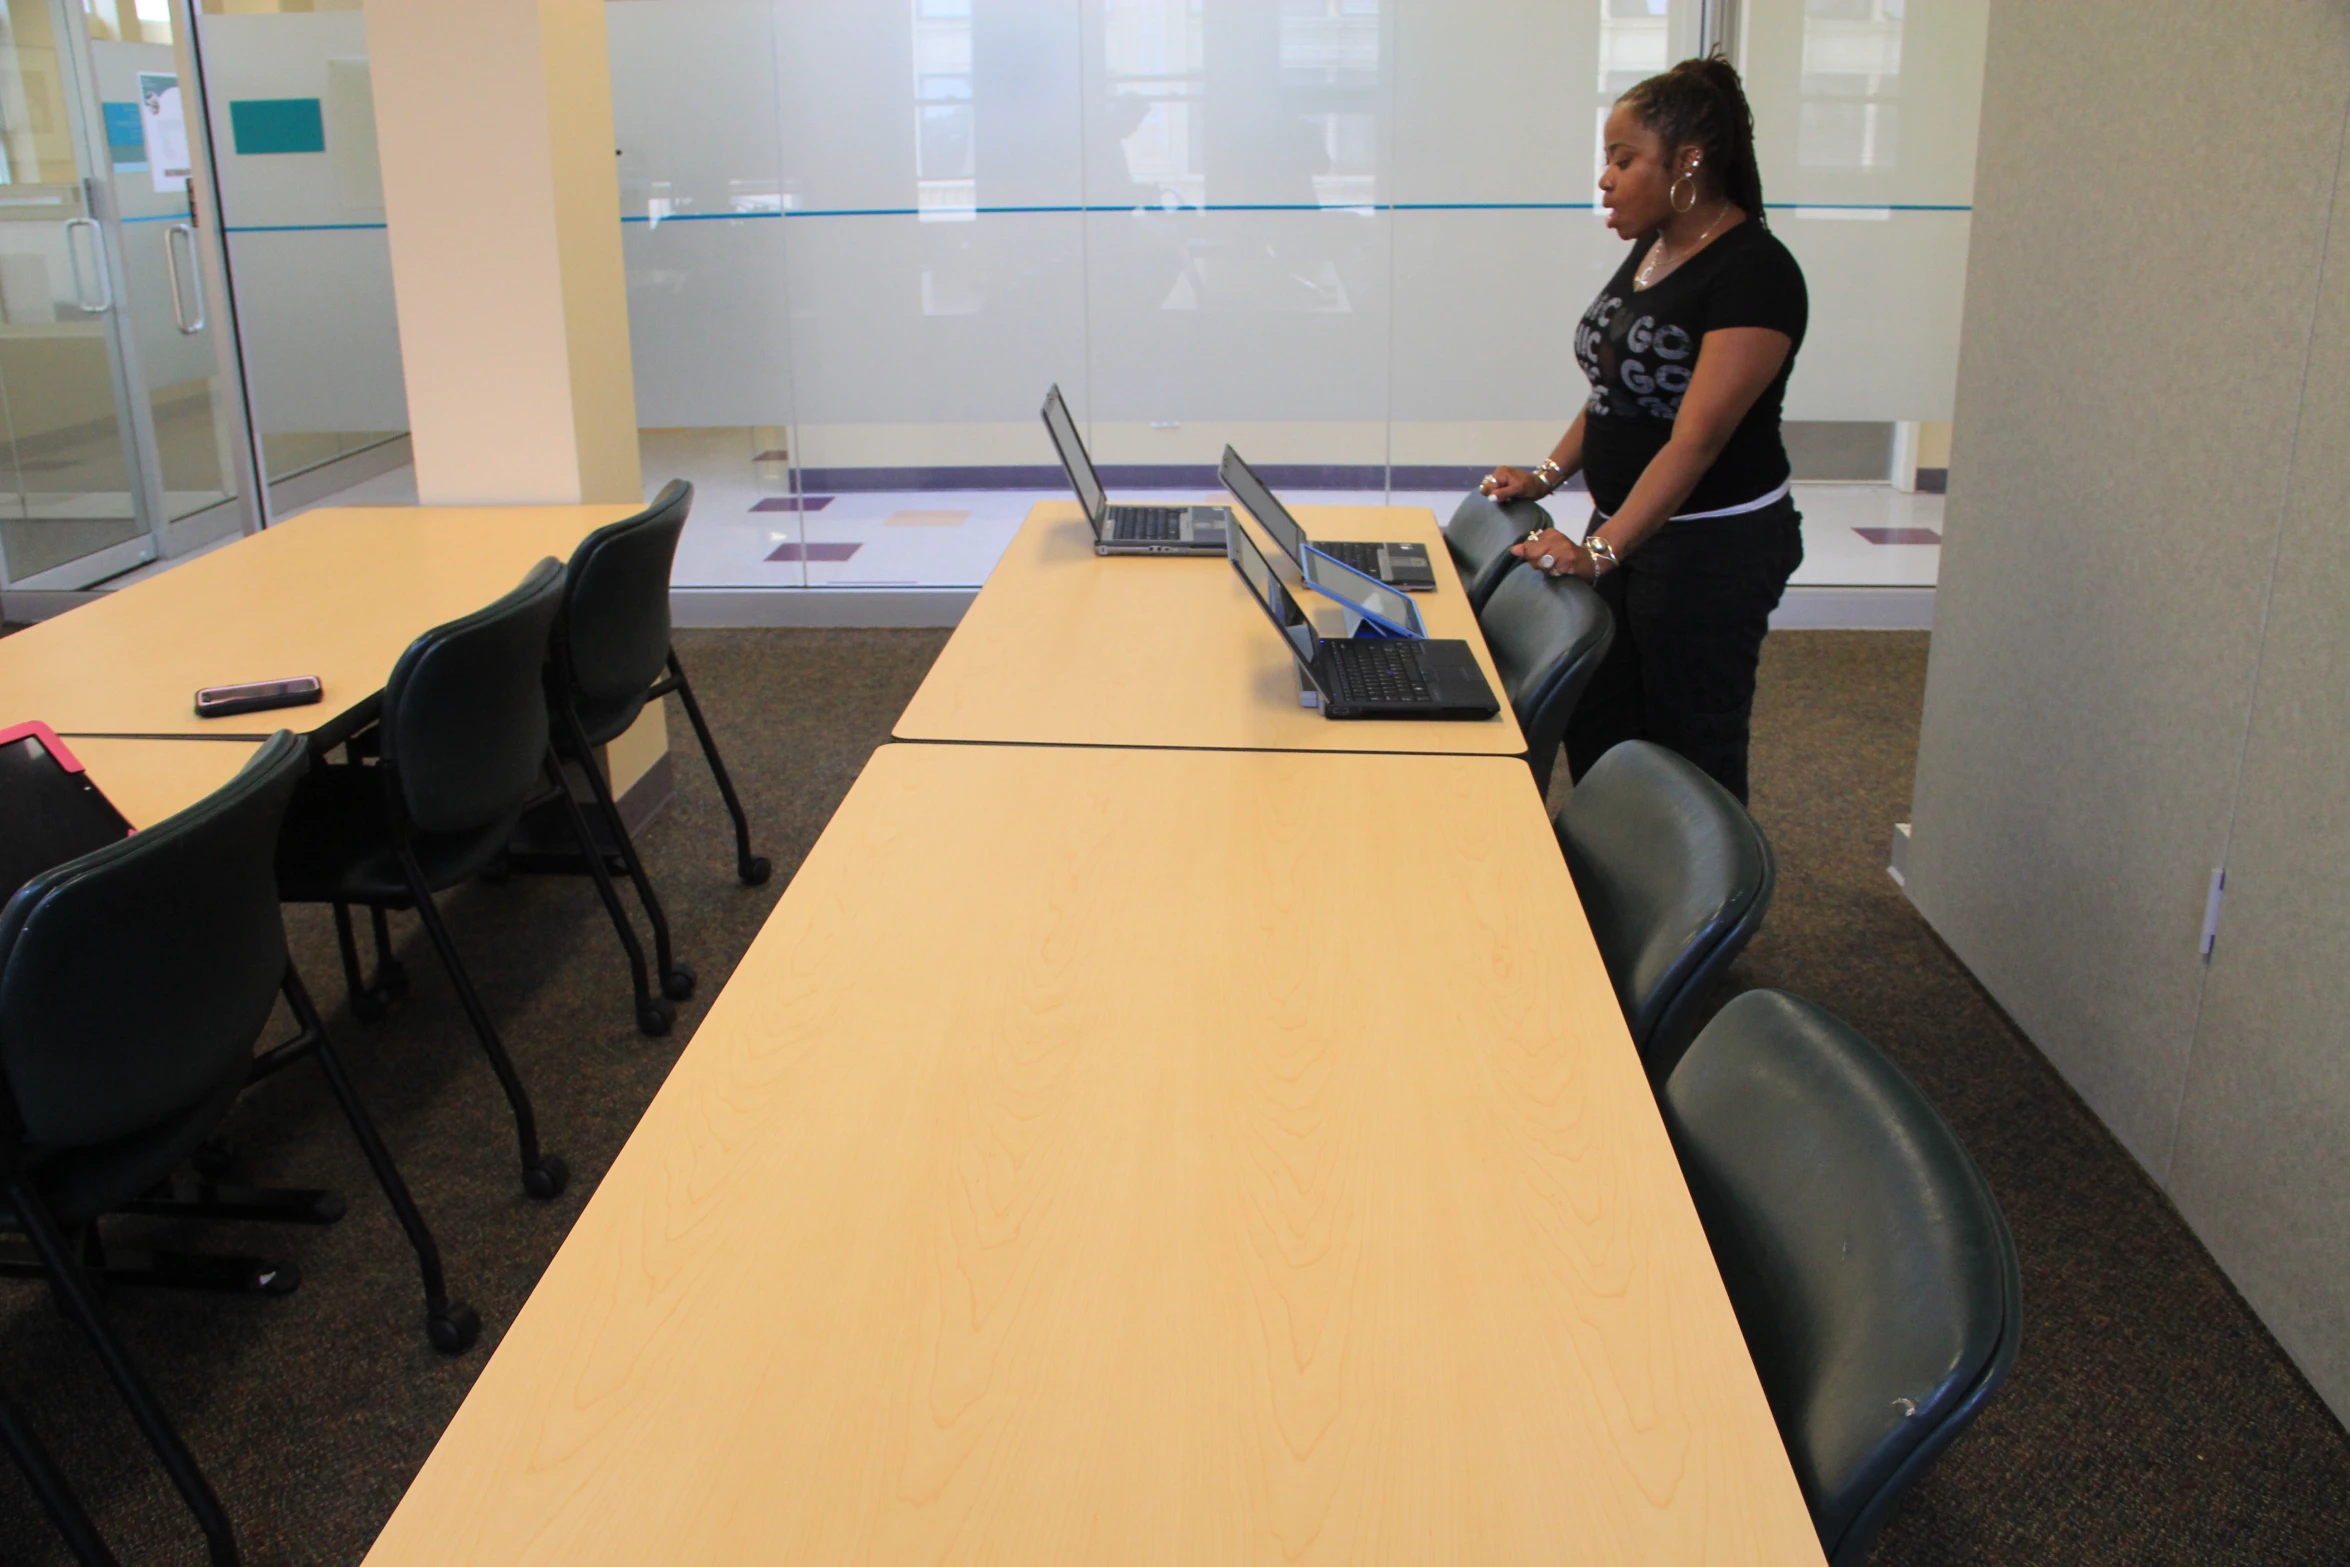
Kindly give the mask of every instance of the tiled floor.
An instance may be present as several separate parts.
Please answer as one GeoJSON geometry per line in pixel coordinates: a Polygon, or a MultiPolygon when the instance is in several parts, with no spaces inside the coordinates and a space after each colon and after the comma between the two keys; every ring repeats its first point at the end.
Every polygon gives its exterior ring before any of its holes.
{"type": "MultiPolygon", "coordinates": [[[[693,516],[680,542],[672,581],[681,587],[722,588],[976,587],[981,585],[1031,507],[1039,500],[1066,498],[1064,492],[995,490],[855,493],[799,498],[769,494],[748,477],[727,475],[748,465],[732,463],[701,472],[681,471],[698,489],[693,516]]],[[[1933,587],[1938,567],[1944,497],[1859,485],[1799,485],[1795,494],[1804,517],[1806,560],[1792,581],[1795,587],[1933,587]]],[[[1421,504],[1447,518],[1461,497],[1454,493],[1296,492],[1284,496],[1297,504],[1421,504]]],[[[323,505],[414,504],[413,469],[398,469],[326,499],[323,505]]],[[[1120,492],[1120,500],[1186,502],[1224,498],[1199,491],[1120,492]]],[[[681,470],[648,466],[648,491],[681,470]]],[[[1576,521],[1579,508],[1565,500],[1553,506],[1554,515],[1576,521]]]]}

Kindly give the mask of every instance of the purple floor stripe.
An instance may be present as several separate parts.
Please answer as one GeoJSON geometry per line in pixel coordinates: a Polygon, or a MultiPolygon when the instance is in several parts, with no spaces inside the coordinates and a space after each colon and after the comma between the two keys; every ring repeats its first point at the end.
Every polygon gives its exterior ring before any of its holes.
{"type": "Polygon", "coordinates": [[[822,510],[836,498],[831,495],[808,495],[804,496],[780,496],[763,498],[750,509],[754,512],[810,512],[822,510]]]}
{"type": "Polygon", "coordinates": [[[765,557],[768,562],[840,563],[849,560],[862,547],[860,542],[817,542],[804,545],[797,543],[781,544],[765,557]]]}
{"type": "Polygon", "coordinates": [[[1939,545],[1942,536],[1934,529],[1918,527],[1856,527],[1853,531],[1872,544],[1885,545],[1939,545]]]}

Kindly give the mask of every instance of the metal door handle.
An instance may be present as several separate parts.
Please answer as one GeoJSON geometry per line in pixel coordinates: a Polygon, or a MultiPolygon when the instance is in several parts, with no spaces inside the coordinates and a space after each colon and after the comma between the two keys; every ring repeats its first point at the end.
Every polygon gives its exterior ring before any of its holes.
{"type": "Polygon", "coordinates": [[[201,271],[195,248],[195,230],[190,223],[176,223],[167,227],[164,236],[169,284],[175,320],[182,335],[193,335],[204,330],[207,323],[201,271]],[[196,275],[196,315],[191,323],[183,310],[183,287],[180,264],[180,246],[174,241],[184,239],[191,269],[196,275]]]}
{"type": "Polygon", "coordinates": [[[114,294],[105,263],[102,230],[94,218],[83,216],[66,220],[64,225],[67,254],[75,290],[75,304],[86,314],[104,314],[114,307],[114,294]],[[89,301],[85,287],[80,254],[74,244],[74,230],[85,227],[89,232],[92,264],[100,290],[100,300],[94,304],[89,301]]]}

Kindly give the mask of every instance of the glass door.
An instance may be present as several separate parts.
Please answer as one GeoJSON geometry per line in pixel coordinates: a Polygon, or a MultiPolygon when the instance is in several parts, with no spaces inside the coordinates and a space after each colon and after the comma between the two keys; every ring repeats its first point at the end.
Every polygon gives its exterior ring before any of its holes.
{"type": "Polygon", "coordinates": [[[169,7],[154,0],[0,0],[0,582],[13,589],[77,589],[247,525],[238,479],[241,404],[216,331],[217,266],[190,195],[191,160],[169,7]]]}

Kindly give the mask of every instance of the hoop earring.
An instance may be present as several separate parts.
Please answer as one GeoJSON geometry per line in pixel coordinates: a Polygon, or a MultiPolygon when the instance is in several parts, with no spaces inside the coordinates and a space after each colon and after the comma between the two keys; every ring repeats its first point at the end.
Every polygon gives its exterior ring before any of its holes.
{"type": "Polygon", "coordinates": [[[1685,214],[1693,210],[1697,196],[1694,181],[1694,170],[1673,182],[1668,189],[1668,201],[1675,213],[1685,214]],[[1679,197],[1684,184],[1688,187],[1688,199],[1685,203],[1679,197]]]}

